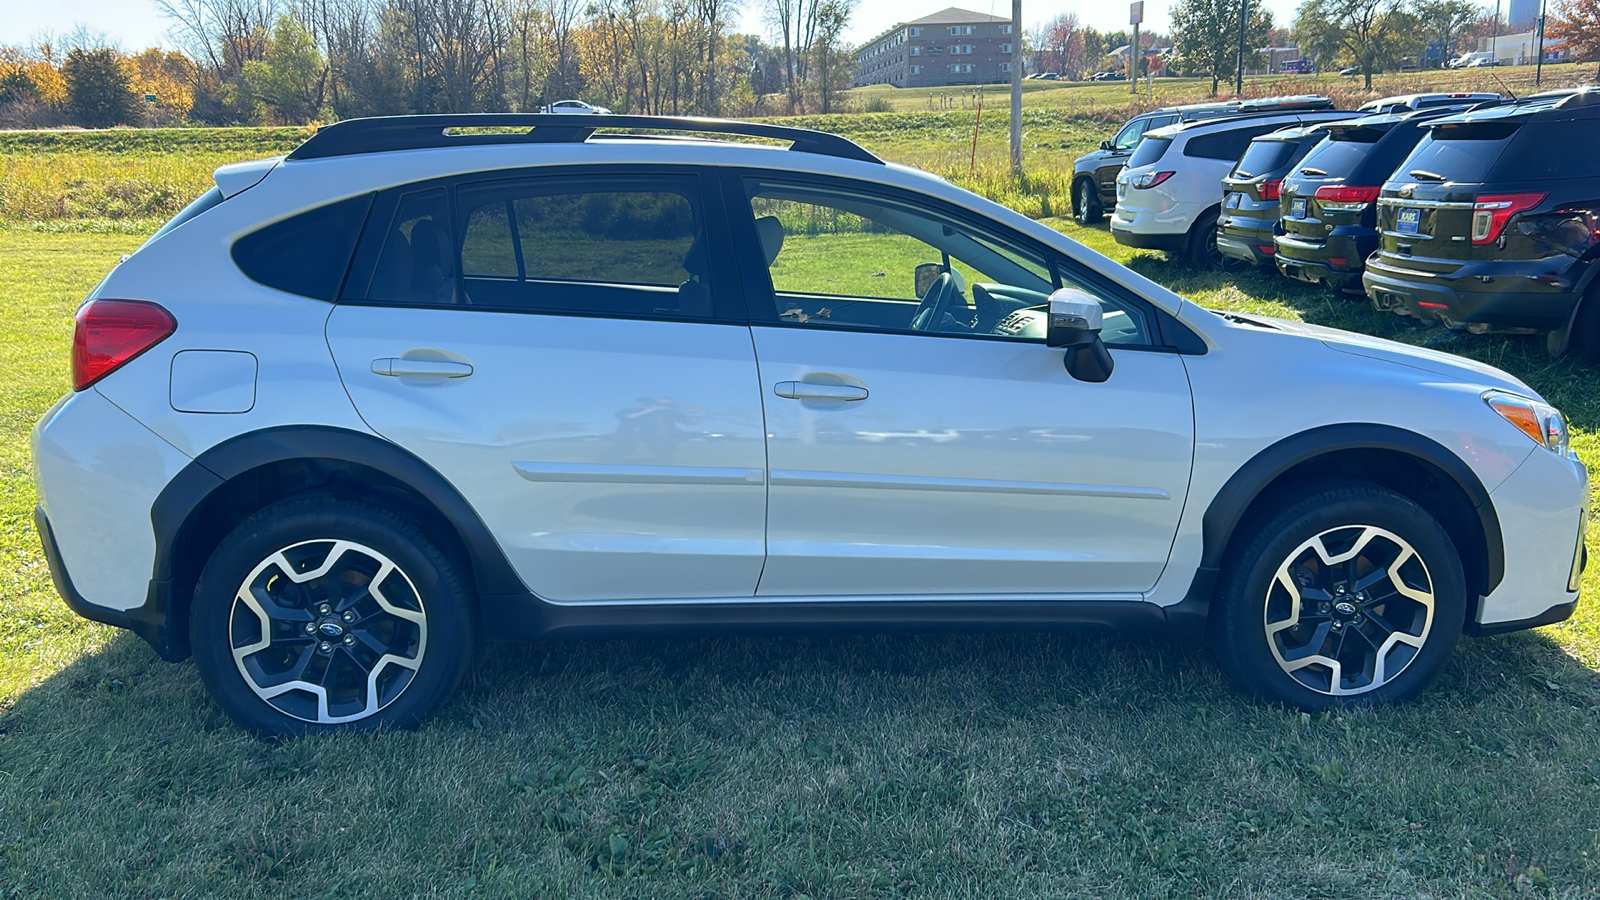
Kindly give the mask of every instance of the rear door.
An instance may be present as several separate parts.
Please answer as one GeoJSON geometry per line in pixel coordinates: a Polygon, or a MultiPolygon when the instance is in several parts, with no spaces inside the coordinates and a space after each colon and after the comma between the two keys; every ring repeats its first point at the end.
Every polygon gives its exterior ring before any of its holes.
{"type": "Polygon", "coordinates": [[[343,297],[326,325],[328,340],[351,398],[371,428],[417,455],[451,481],[480,514],[527,586],[552,602],[752,596],[764,557],[766,450],[755,360],[734,277],[711,263],[727,257],[725,216],[697,171],[618,169],[599,179],[583,172],[473,178],[394,191],[376,204],[343,297]]]}

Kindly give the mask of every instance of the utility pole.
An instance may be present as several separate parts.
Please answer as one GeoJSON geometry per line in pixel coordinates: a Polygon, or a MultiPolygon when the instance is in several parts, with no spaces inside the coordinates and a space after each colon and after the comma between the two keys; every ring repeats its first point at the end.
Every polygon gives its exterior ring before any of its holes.
{"type": "Polygon", "coordinates": [[[1537,26],[1538,34],[1538,45],[1536,69],[1536,88],[1540,85],[1542,74],[1542,65],[1544,54],[1544,46],[1547,0],[1541,0],[1541,8],[1537,26]]]}
{"type": "Polygon", "coordinates": [[[1249,0],[1241,0],[1241,9],[1239,23],[1239,33],[1235,97],[1242,97],[1242,81],[1245,67],[1246,47],[1246,31],[1249,0]]]}
{"type": "Polygon", "coordinates": [[[1011,43],[1012,47],[1011,62],[1011,105],[1010,138],[1011,165],[1013,176],[1020,176],[1022,172],[1021,129],[1023,48],[1022,43],[1022,7],[1021,0],[1012,0],[1011,43]]]}
{"type": "Polygon", "coordinates": [[[1142,22],[1144,7],[1144,0],[1136,0],[1130,4],[1130,23],[1132,27],[1132,42],[1130,46],[1129,78],[1131,94],[1137,94],[1139,74],[1139,65],[1141,60],[1140,43],[1140,26],[1142,22]]]}

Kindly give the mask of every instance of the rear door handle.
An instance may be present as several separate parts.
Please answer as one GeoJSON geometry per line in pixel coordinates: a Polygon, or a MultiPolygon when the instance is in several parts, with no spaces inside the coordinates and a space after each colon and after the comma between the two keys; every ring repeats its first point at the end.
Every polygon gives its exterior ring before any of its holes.
{"type": "Polygon", "coordinates": [[[806,399],[848,401],[856,401],[865,399],[869,396],[867,388],[850,385],[825,384],[792,381],[778,382],[774,387],[775,395],[790,399],[806,399]]]}
{"type": "Polygon", "coordinates": [[[429,376],[449,378],[459,378],[471,375],[474,370],[470,364],[443,360],[397,358],[380,358],[372,361],[371,370],[375,374],[387,376],[429,376]]]}

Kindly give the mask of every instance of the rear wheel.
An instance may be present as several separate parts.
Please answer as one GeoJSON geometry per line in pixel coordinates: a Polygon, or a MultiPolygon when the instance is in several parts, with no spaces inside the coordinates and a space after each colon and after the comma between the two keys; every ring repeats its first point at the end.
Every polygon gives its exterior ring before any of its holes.
{"type": "Polygon", "coordinates": [[[1202,215],[1192,228],[1188,237],[1187,255],[1191,262],[1198,268],[1209,270],[1233,271],[1244,267],[1245,262],[1224,255],[1219,249],[1216,238],[1219,217],[1217,211],[1211,211],[1202,215]]]}
{"type": "Polygon", "coordinates": [[[362,503],[322,497],[283,501],[248,518],[224,539],[201,573],[191,618],[191,640],[200,676],[216,700],[240,726],[262,735],[287,736],[322,731],[412,727],[438,707],[457,685],[470,659],[474,630],[468,594],[457,565],[421,528],[389,511],[362,503]]]}
{"type": "Polygon", "coordinates": [[[1104,212],[1098,190],[1092,179],[1082,178],[1076,183],[1074,209],[1077,223],[1087,226],[1101,222],[1104,212]]]}
{"type": "Polygon", "coordinates": [[[1460,637],[1466,613],[1465,581],[1457,551],[1438,521],[1409,499],[1380,487],[1365,484],[1322,490],[1255,524],[1227,565],[1211,622],[1212,644],[1223,670],[1242,688],[1311,712],[1347,705],[1380,705],[1412,698],[1436,677],[1460,637]]]}

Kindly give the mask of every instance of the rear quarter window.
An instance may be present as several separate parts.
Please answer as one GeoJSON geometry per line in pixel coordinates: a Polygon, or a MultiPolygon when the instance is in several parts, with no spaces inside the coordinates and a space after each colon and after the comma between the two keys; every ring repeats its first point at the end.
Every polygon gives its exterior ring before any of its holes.
{"type": "Polygon", "coordinates": [[[1512,138],[1505,152],[1490,172],[1488,180],[1499,182],[1533,181],[1537,180],[1600,177],[1600,155],[1596,152],[1600,141],[1600,120],[1549,122],[1536,121],[1523,125],[1512,138]]]}
{"type": "Polygon", "coordinates": [[[1183,156],[1229,161],[1239,160],[1254,138],[1285,127],[1284,123],[1276,123],[1231,129],[1193,137],[1185,144],[1183,156]]]}
{"type": "Polygon", "coordinates": [[[372,195],[368,194],[322,206],[263,227],[235,241],[231,254],[238,268],[254,281],[279,290],[320,300],[333,301],[342,282],[372,201],[372,195]]]}

